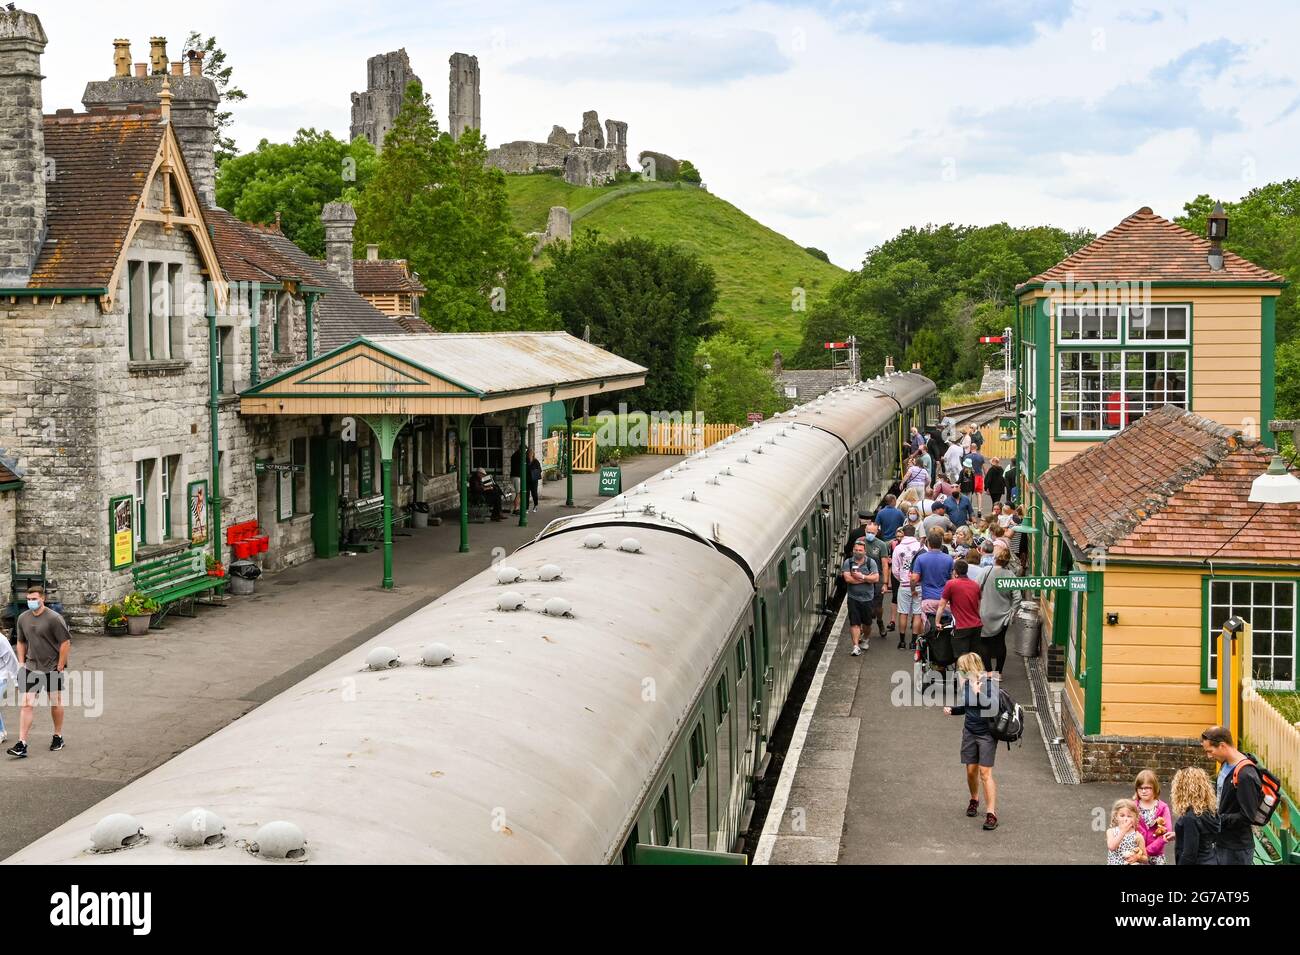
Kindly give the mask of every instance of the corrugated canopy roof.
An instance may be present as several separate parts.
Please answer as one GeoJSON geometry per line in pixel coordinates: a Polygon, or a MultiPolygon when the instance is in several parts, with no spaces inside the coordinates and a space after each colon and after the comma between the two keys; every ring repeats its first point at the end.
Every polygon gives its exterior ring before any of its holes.
{"type": "Polygon", "coordinates": [[[644,384],[645,368],[563,332],[507,332],[377,336],[357,339],[242,393],[241,410],[247,414],[480,414],[532,406],[538,403],[633,388],[644,384]]]}

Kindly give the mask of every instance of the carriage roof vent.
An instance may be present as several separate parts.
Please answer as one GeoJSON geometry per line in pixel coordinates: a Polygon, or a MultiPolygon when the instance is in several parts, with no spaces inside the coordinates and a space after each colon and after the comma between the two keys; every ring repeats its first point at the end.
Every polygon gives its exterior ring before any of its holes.
{"type": "Polygon", "coordinates": [[[502,584],[509,584],[518,581],[522,576],[520,570],[514,567],[502,564],[498,566],[496,571],[498,582],[502,584]]]}
{"type": "Polygon", "coordinates": [[[507,591],[499,596],[497,603],[497,610],[508,612],[515,611],[523,607],[526,599],[520,593],[513,591],[507,591]]]}
{"type": "Polygon", "coordinates": [[[636,538],[628,537],[621,541],[617,550],[627,553],[641,553],[641,544],[636,538]]]}
{"type": "Polygon", "coordinates": [[[562,570],[559,564],[549,563],[542,566],[539,571],[539,579],[542,581],[554,581],[562,578],[562,570]]]}
{"type": "Polygon", "coordinates": [[[366,656],[366,667],[372,670],[383,670],[396,667],[400,665],[399,653],[393,648],[384,646],[373,648],[366,656]]]}
{"type": "Polygon", "coordinates": [[[183,848],[198,848],[206,846],[219,846],[224,840],[224,823],[220,816],[205,809],[197,807],[182,815],[173,825],[173,832],[177,845],[183,848]]]}
{"type": "Polygon", "coordinates": [[[307,850],[305,836],[302,830],[293,823],[281,820],[265,823],[256,833],[253,842],[248,846],[251,852],[264,859],[293,861],[305,858],[307,850]]]}
{"type": "Polygon", "coordinates": [[[591,549],[598,549],[604,546],[605,540],[601,534],[596,533],[592,533],[585,536],[582,543],[584,548],[591,549]]]}
{"type": "Polygon", "coordinates": [[[423,648],[421,655],[422,665],[435,667],[444,665],[452,661],[454,654],[452,650],[448,645],[434,642],[423,648]]]}
{"type": "Polygon", "coordinates": [[[572,603],[563,597],[552,597],[547,600],[543,609],[544,613],[551,616],[572,616],[572,603]]]}
{"type": "Polygon", "coordinates": [[[92,850],[96,852],[111,852],[134,847],[148,841],[142,823],[134,817],[125,813],[115,813],[104,817],[97,823],[91,834],[92,850]]]}

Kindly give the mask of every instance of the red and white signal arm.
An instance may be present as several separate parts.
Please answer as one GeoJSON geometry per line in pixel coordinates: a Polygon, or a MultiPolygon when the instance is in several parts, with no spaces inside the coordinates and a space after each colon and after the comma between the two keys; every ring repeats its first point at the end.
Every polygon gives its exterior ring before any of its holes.
{"type": "Polygon", "coordinates": [[[992,343],[1001,344],[1005,343],[1005,336],[983,336],[979,338],[979,343],[992,343]]]}
{"type": "Polygon", "coordinates": [[[825,349],[837,349],[848,348],[849,346],[847,342],[827,342],[823,344],[825,349]]]}

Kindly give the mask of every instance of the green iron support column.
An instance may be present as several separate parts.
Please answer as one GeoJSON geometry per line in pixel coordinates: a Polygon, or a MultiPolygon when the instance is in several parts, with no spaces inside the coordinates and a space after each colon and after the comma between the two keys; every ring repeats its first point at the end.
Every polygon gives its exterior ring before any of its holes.
{"type": "Polygon", "coordinates": [[[520,464],[519,468],[520,488],[519,505],[520,509],[518,526],[527,527],[529,464],[527,458],[527,423],[530,409],[526,407],[518,409],[517,414],[519,437],[519,456],[520,464]]]}
{"type": "Polygon", "coordinates": [[[564,399],[566,434],[566,507],[574,507],[573,486],[573,467],[574,447],[573,424],[577,398],[564,399]]]}
{"type": "Polygon", "coordinates": [[[317,297],[317,293],[306,293],[304,297],[306,326],[306,356],[308,361],[314,360],[315,356],[314,313],[314,307],[317,297]]]}
{"type": "Polygon", "coordinates": [[[209,338],[209,406],[211,485],[209,492],[210,519],[209,531],[214,561],[221,562],[221,497],[219,439],[219,400],[217,358],[219,345],[216,318],[215,290],[210,281],[207,286],[206,304],[209,338]]]}
{"type": "Polygon", "coordinates": [[[250,311],[250,338],[251,366],[250,381],[252,386],[257,386],[260,382],[260,324],[261,290],[260,284],[252,283],[251,288],[250,311]]]}
{"type": "Polygon", "coordinates": [[[383,548],[383,576],[382,585],[384,589],[393,589],[393,530],[392,526],[393,508],[392,467],[393,451],[397,438],[403,427],[411,421],[410,415],[383,414],[372,416],[364,416],[364,420],[378,439],[380,445],[382,481],[384,499],[383,510],[384,537],[383,548]]]}
{"type": "Polygon", "coordinates": [[[468,415],[455,415],[457,434],[457,457],[460,516],[460,539],[459,552],[464,553],[469,552],[468,525],[468,469],[469,433],[472,416],[468,415]]]}

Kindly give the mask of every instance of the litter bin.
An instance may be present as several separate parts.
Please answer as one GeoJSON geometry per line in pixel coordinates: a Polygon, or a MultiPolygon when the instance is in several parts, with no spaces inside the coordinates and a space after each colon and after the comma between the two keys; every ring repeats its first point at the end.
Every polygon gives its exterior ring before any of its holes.
{"type": "Polygon", "coordinates": [[[1015,652],[1023,657],[1037,657],[1040,653],[1041,618],[1038,600],[1026,599],[1021,602],[1013,616],[1008,635],[1009,641],[1015,652]]]}
{"type": "Polygon", "coordinates": [[[427,502],[413,502],[412,507],[412,526],[415,528],[427,528],[429,520],[429,506],[427,502]]]}
{"type": "Polygon", "coordinates": [[[260,576],[262,572],[260,567],[252,560],[243,559],[232,562],[228,567],[229,575],[229,590],[232,595],[250,595],[254,593],[256,578],[260,576]]]}

